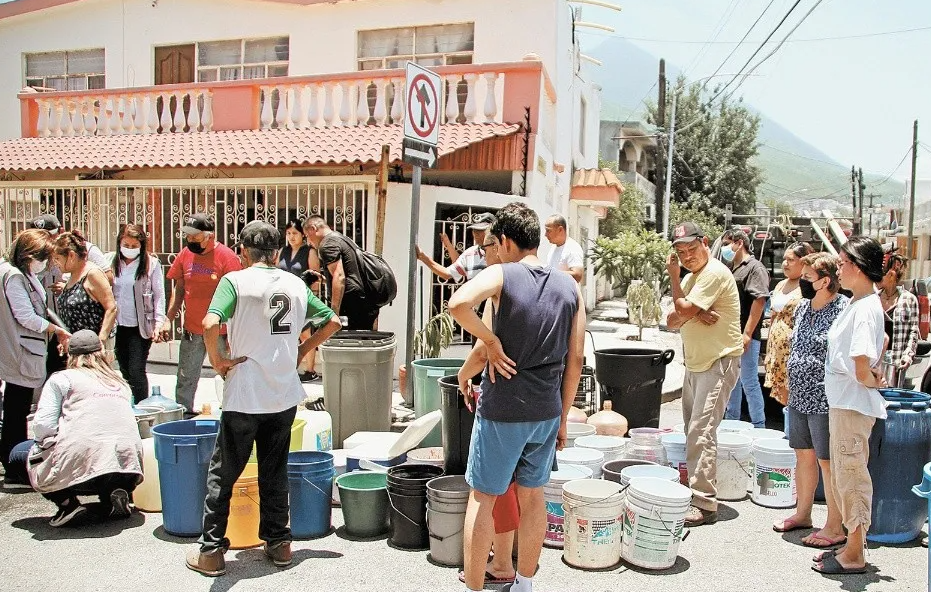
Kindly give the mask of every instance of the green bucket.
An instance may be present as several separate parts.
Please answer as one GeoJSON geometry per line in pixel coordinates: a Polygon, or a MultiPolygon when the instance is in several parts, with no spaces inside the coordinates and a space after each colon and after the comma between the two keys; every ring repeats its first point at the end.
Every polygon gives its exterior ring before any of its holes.
{"type": "MultiPolygon", "coordinates": [[[[420,417],[441,408],[442,399],[438,379],[447,376],[456,374],[465,362],[465,359],[449,358],[419,359],[412,362],[414,373],[414,391],[413,395],[415,416],[420,417]]],[[[437,425],[422,442],[418,447],[435,447],[442,446],[442,436],[441,425],[437,425]]]]}
{"type": "Polygon", "coordinates": [[[336,480],[347,535],[362,538],[376,537],[389,531],[389,501],[386,487],[387,483],[387,475],[383,473],[361,471],[342,474],[336,480]]]}

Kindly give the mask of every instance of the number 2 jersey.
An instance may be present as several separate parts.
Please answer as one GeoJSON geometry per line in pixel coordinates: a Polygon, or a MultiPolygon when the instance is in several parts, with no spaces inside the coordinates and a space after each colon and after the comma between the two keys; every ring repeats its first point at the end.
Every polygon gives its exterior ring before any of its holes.
{"type": "Polygon", "coordinates": [[[308,322],[315,327],[320,327],[333,317],[334,313],[311,292],[300,278],[283,270],[262,265],[255,265],[244,270],[228,273],[221,279],[208,310],[227,323],[231,359],[246,356],[247,360],[232,368],[226,377],[222,410],[249,413],[276,413],[298,405],[306,397],[296,370],[300,334],[308,322]]]}

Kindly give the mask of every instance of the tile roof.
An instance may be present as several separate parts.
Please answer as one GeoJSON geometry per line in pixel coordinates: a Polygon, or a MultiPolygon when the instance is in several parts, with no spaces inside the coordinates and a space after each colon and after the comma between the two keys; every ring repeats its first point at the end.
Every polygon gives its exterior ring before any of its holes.
{"type": "MultiPolygon", "coordinates": [[[[0,171],[14,171],[112,169],[180,167],[261,166],[373,163],[380,161],[381,145],[391,145],[391,162],[401,161],[402,125],[372,125],[366,126],[271,130],[246,130],[167,134],[23,138],[0,142],[0,171]]],[[[448,124],[440,127],[438,151],[440,157],[489,138],[509,136],[521,129],[515,124],[490,123],[486,124],[448,124]]]]}
{"type": "Polygon", "coordinates": [[[601,168],[597,169],[577,169],[573,176],[572,187],[612,187],[616,188],[618,193],[622,193],[624,189],[620,180],[614,172],[606,168],[601,168]]]}

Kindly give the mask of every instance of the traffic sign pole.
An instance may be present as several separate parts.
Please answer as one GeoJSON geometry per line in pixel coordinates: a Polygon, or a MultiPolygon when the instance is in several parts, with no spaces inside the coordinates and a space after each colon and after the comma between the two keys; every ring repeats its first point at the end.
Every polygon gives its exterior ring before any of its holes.
{"type": "Polygon", "coordinates": [[[407,334],[406,346],[405,367],[407,372],[406,383],[406,389],[413,401],[414,385],[414,371],[412,364],[414,357],[414,341],[417,294],[416,283],[417,259],[414,245],[418,245],[418,233],[421,195],[421,179],[422,171],[421,166],[413,166],[411,216],[408,281],[407,334]]]}

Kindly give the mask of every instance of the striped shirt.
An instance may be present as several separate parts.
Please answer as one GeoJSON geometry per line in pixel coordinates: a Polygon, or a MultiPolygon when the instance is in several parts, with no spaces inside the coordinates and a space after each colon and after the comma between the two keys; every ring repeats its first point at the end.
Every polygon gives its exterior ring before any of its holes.
{"type": "Polygon", "coordinates": [[[473,245],[465,250],[453,264],[446,268],[447,273],[449,273],[453,281],[459,282],[472,279],[480,272],[487,267],[484,252],[479,245],[473,245]]]}

